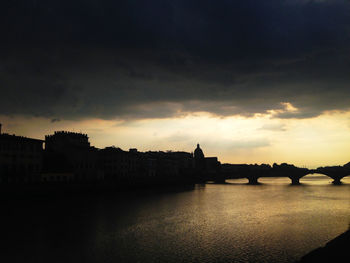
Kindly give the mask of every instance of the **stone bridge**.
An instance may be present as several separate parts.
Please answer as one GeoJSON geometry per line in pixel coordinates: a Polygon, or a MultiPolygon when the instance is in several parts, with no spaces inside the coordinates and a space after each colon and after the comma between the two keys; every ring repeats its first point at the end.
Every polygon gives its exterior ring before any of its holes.
{"type": "Polygon", "coordinates": [[[341,179],[345,177],[350,175],[350,167],[343,166],[321,167],[314,169],[301,168],[290,165],[285,165],[270,167],[263,167],[257,165],[253,166],[247,166],[243,168],[238,169],[232,172],[223,172],[217,175],[214,179],[214,181],[223,183],[227,179],[231,179],[246,178],[249,180],[249,184],[259,184],[258,179],[262,177],[286,177],[290,178],[292,184],[296,185],[300,184],[300,179],[305,176],[309,174],[322,174],[327,176],[333,179],[332,183],[337,185],[341,183],[341,179]]]}

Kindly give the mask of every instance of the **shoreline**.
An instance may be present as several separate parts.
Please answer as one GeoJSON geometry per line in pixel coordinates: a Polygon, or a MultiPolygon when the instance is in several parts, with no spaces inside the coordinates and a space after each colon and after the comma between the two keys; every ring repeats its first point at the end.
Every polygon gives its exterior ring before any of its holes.
{"type": "Polygon", "coordinates": [[[316,249],[303,256],[299,261],[296,261],[296,263],[323,262],[349,262],[350,255],[348,251],[350,244],[350,229],[347,231],[330,241],[324,246],[316,249]]]}
{"type": "Polygon", "coordinates": [[[195,188],[195,183],[189,182],[166,183],[162,182],[163,183],[129,184],[115,184],[111,183],[95,184],[91,183],[61,184],[49,184],[7,185],[0,185],[0,200],[8,200],[22,198],[42,198],[51,197],[74,196],[99,196],[116,195],[127,192],[134,193],[145,193],[150,192],[154,193],[159,192],[163,193],[187,190],[191,190],[195,188]]]}

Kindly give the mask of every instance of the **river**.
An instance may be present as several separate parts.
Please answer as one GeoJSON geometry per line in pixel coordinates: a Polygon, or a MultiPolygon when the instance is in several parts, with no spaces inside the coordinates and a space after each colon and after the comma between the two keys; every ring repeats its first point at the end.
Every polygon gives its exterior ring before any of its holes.
{"type": "Polygon", "coordinates": [[[261,185],[247,185],[245,179],[228,180],[226,184],[215,184],[197,185],[193,188],[169,192],[135,191],[112,195],[51,197],[42,198],[18,198],[14,200],[2,200],[1,227],[2,251],[0,255],[0,262],[102,262],[234,262],[293,262],[311,250],[323,245],[327,242],[348,229],[350,221],[350,177],[343,178],[343,186],[332,185],[328,176],[310,175],[300,180],[302,185],[292,186],[288,178],[260,178],[261,185]]]}

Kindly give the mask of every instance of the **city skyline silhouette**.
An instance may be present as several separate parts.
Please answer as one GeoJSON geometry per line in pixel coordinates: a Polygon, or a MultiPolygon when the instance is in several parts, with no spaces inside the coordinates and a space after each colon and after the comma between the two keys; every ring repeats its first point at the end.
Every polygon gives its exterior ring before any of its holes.
{"type": "Polygon", "coordinates": [[[320,262],[321,258],[333,262],[348,262],[350,177],[350,0],[79,0],[8,0],[0,2],[0,197],[2,207],[0,226],[2,246],[0,262],[9,263],[63,263],[154,262],[225,263],[231,262],[270,263],[320,262]]]}
{"type": "Polygon", "coordinates": [[[350,175],[350,162],[340,166],[327,166],[310,169],[286,163],[278,164],[274,161],[273,165],[267,164],[237,164],[221,163],[218,157],[206,157],[198,142],[195,150],[190,152],[178,151],[149,151],[141,152],[136,148],[131,148],[127,152],[118,147],[110,146],[100,149],[92,145],[87,134],[67,131],[56,131],[51,135],[46,135],[45,140],[41,140],[2,133],[2,124],[0,124],[0,148],[1,152],[0,167],[0,182],[7,184],[39,183],[45,188],[46,183],[77,183],[81,184],[92,183],[98,184],[105,181],[109,184],[117,186],[126,186],[130,183],[134,185],[185,184],[205,183],[211,181],[218,183],[224,183],[229,179],[248,178],[248,184],[259,185],[259,178],[268,177],[288,177],[293,185],[300,185],[300,179],[310,174],[320,174],[330,177],[335,185],[341,185],[343,178],[350,175]]]}

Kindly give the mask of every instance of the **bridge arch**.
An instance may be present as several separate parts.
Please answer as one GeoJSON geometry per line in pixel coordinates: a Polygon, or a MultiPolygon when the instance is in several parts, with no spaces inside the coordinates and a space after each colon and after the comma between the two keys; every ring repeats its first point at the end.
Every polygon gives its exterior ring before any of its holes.
{"type": "Polygon", "coordinates": [[[307,174],[300,178],[300,183],[312,183],[319,184],[323,182],[326,183],[326,182],[329,183],[332,178],[326,174],[321,173],[317,172],[311,172],[307,174]]]}
{"type": "Polygon", "coordinates": [[[342,184],[341,179],[345,177],[350,175],[350,172],[340,171],[325,171],[317,169],[318,170],[314,170],[310,171],[311,176],[312,175],[316,175],[328,177],[328,178],[333,179],[332,183],[337,185],[342,184]]]}

